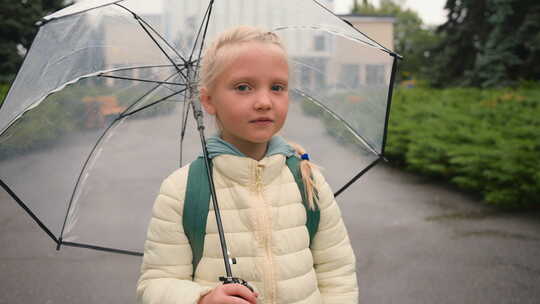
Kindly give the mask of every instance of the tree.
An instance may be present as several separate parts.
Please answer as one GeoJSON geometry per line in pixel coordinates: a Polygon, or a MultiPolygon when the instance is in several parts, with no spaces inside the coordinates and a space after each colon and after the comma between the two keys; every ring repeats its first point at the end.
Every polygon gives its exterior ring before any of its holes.
{"type": "Polygon", "coordinates": [[[426,72],[426,68],[430,65],[429,50],[433,48],[438,41],[438,37],[435,33],[433,28],[426,27],[417,13],[409,9],[404,8],[403,0],[381,0],[379,8],[364,0],[362,4],[355,3],[353,7],[353,13],[365,15],[386,16],[390,15],[395,17],[394,34],[394,43],[395,51],[403,56],[405,60],[400,63],[400,70],[402,77],[413,77],[420,78],[424,76],[426,72]]]}
{"type": "Polygon", "coordinates": [[[39,28],[34,24],[44,16],[52,12],[64,7],[69,4],[63,0],[44,0],[40,1],[34,0],[0,0],[0,82],[7,82],[13,78],[22,63],[24,55],[29,48],[39,28]]]}
{"type": "Polygon", "coordinates": [[[522,79],[540,79],[540,2],[525,0],[447,0],[448,20],[436,30],[444,37],[433,50],[435,60],[432,73],[433,84],[437,86],[460,85],[468,85],[484,87],[505,86],[511,85],[522,79]]]}

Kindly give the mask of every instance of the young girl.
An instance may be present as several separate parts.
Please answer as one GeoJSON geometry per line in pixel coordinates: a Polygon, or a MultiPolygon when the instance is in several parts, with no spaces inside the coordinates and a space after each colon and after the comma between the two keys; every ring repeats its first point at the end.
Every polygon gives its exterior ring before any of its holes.
{"type": "Polygon", "coordinates": [[[208,148],[213,166],[213,175],[230,256],[238,261],[231,267],[234,275],[247,281],[254,288],[254,292],[239,284],[222,285],[217,279],[225,273],[213,208],[208,215],[203,255],[193,277],[192,251],[182,227],[182,215],[189,165],[177,170],[163,182],[154,206],[148,233],[137,291],[139,302],[160,304],[197,303],[202,304],[225,303],[251,304],[260,303],[323,303],[356,304],[358,300],[355,259],[341,215],[331,190],[318,170],[310,164],[304,151],[299,147],[294,149],[277,135],[284,124],[288,109],[288,81],[289,73],[286,53],[277,35],[241,25],[220,35],[206,51],[202,62],[200,100],[206,112],[216,118],[220,131],[219,137],[208,138],[208,148]],[[306,224],[306,212],[298,186],[284,161],[296,152],[302,160],[301,169],[310,207],[320,209],[319,226],[311,244],[306,224]]]}

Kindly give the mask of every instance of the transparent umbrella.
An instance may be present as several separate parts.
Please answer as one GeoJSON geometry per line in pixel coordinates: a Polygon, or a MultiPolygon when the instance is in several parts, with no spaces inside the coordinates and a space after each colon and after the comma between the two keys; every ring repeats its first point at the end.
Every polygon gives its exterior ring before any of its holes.
{"type": "MultiPolygon", "coordinates": [[[[200,107],[196,95],[198,63],[206,41],[225,29],[242,24],[264,27],[280,35],[288,49],[291,74],[290,108],[287,122],[281,135],[306,147],[314,162],[324,168],[327,179],[338,195],[383,157],[393,80],[399,55],[379,44],[335,15],[319,2],[308,0],[227,1],[177,0],[146,1],[124,0],[89,0],[79,2],[44,18],[31,48],[0,110],[0,184],[54,241],[59,249],[63,245],[83,247],[141,256],[152,206],[161,181],[173,171],[201,154],[201,141],[192,112],[200,107]]],[[[212,133],[211,123],[206,122],[206,133],[212,133]]]]}

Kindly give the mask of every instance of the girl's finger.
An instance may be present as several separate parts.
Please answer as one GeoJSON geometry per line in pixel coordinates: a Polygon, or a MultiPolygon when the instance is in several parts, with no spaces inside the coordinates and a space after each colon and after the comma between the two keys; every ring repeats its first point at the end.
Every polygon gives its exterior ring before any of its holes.
{"type": "Polygon", "coordinates": [[[227,303],[234,304],[257,304],[255,303],[249,302],[242,298],[237,296],[229,296],[228,299],[227,303]]]}
{"type": "Polygon", "coordinates": [[[223,286],[227,286],[224,290],[227,295],[239,297],[252,304],[256,304],[256,296],[254,292],[252,292],[246,287],[242,285],[238,284],[228,284],[223,286]]]}

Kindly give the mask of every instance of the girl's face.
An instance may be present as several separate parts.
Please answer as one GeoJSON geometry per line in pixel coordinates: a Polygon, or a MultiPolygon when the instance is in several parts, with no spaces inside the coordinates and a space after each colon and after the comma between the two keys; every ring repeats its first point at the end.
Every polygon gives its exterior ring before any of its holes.
{"type": "Polygon", "coordinates": [[[244,148],[251,149],[254,145],[265,144],[282,128],[285,121],[288,109],[288,64],[283,50],[277,46],[272,44],[259,42],[248,42],[235,47],[234,51],[236,56],[216,78],[212,88],[201,88],[201,101],[207,112],[212,115],[216,115],[222,131],[221,135],[223,139],[240,149],[244,148]]]}

